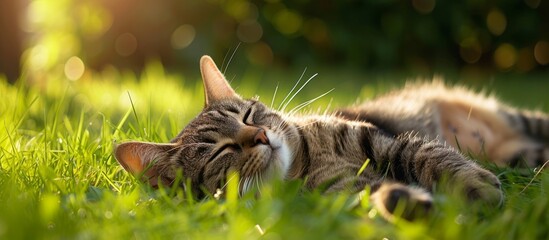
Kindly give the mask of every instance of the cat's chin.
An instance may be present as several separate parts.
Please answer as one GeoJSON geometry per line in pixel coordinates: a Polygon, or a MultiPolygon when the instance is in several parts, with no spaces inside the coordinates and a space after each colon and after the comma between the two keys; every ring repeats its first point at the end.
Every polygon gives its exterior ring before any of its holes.
{"type": "MultiPolygon", "coordinates": [[[[260,146],[257,150],[262,152],[264,156],[262,160],[264,168],[261,170],[261,174],[246,178],[242,186],[242,194],[249,192],[253,188],[261,188],[261,184],[277,181],[285,180],[291,164],[291,153],[288,145],[282,137],[268,130],[266,134],[269,140],[269,144],[260,146]],[[257,179],[259,176],[259,182],[257,179]]],[[[259,190],[256,194],[260,193],[259,190]]]]}
{"type": "Polygon", "coordinates": [[[271,153],[269,159],[267,159],[268,165],[264,173],[266,178],[284,180],[286,177],[290,167],[291,163],[291,154],[288,146],[284,138],[275,133],[271,131],[267,131],[267,136],[270,142],[271,153]]]}

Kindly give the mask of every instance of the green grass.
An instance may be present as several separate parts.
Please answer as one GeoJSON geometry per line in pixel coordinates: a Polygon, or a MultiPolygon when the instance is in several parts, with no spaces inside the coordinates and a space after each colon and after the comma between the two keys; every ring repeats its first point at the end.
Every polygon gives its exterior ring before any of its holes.
{"type": "MultiPolygon", "coordinates": [[[[496,211],[472,208],[459,200],[437,194],[436,212],[428,220],[412,223],[405,222],[387,223],[373,210],[366,198],[355,203],[355,197],[344,194],[327,196],[316,193],[302,193],[299,182],[279,183],[262,189],[263,198],[257,199],[247,195],[241,199],[230,197],[224,200],[195,201],[185,197],[186,193],[169,189],[153,191],[140,184],[120,167],[111,154],[113,143],[132,139],[161,142],[169,141],[199,112],[203,104],[201,83],[194,78],[186,78],[164,74],[162,67],[152,64],[139,79],[132,74],[112,72],[92,75],[77,82],[71,82],[53,74],[44,77],[41,83],[30,86],[23,84],[12,86],[0,80],[0,239],[147,239],[151,238],[204,239],[428,239],[546,239],[549,235],[549,174],[500,168],[487,164],[502,180],[507,199],[503,208],[496,211]]],[[[388,89],[393,84],[385,82],[383,76],[361,83],[359,74],[320,73],[320,76],[293,101],[292,107],[313,98],[335,87],[334,91],[309,107],[308,111],[352,103],[358,98],[365,99],[388,89]],[[338,80],[330,82],[330,77],[338,80]]],[[[258,93],[267,104],[271,102],[275,86],[281,84],[274,104],[280,103],[301,73],[276,73],[265,75],[250,71],[234,83],[238,91],[248,98],[258,93]]],[[[490,82],[487,86],[502,92],[511,102],[525,106],[542,107],[549,98],[541,94],[531,94],[524,98],[519,93],[513,99],[513,91],[532,88],[532,92],[545,92],[549,83],[532,79],[513,79],[498,83],[490,82]],[[513,82],[519,84],[521,88],[514,87],[513,82]]]]}

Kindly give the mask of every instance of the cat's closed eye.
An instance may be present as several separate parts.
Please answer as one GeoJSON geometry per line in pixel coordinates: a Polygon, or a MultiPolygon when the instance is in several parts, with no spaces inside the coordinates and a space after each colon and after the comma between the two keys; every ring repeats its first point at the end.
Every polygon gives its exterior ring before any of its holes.
{"type": "Polygon", "coordinates": [[[238,151],[240,150],[240,146],[236,144],[230,143],[228,143],[223,145],[216,150],[215,151],[210,158],[210,160],[212,160],[223,154],[224,152],[229,151],[238,151]]]}
{"type": "Polygon", "coordinates": [[[253,107],[250,107],[246,112],[243,117],[243,123],[247,125],[253,125],[253,119],[252,115],[253,107]]]}
{"type": "Polygon", "coordinates": [[[207,144],[211,144],[215,145],[216,144],[216,140],[209,138],[205,138],[201,140],[203,141],[202,142],[207,144]]]}

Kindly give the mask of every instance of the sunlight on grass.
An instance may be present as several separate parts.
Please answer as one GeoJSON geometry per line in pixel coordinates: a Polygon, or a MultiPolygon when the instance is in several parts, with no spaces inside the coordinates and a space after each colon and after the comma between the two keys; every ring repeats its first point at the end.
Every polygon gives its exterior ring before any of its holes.
{"type": "MultiPolygon", "coordinates": [[[[338,239],[342,238],[391,239],[484,239],[488,238],[537,239],[547,236],[549,209],[547,194],[549,190],[549,176],[543,172],[535,177],[533,172],[494,168],[501,179],[507,195],[506,205],[497,212],[471,210],[467,204],[437,195],[437,212],[425,222],[410,223],[406,222],[388,223],[372,211],[367,191],[361,201],[355,201],[355,196],[344,194],[323,196],[316,192],[301,192],[302,182],[276,183],[260,190],[267,197],[256,199],[253,192],[237,199],[235,185],[229,183],[227,200],[210,199],[201,201],[191,199],[181,190],[164,189],[153,191],[141,185],[121,168],[112,155],[113,143],[132,139],[160,142],[170,141],[203,107],[201,82],[195,80],[166,74],[158,62],[148,66],[140,78],[124,72],[96,73],[89,79],[70,81],[47,75],[45,83],[28,86],[22,84],[13,86],[0,79],[0,132],[0,239],[79,238],[83,239],[176,238],[205,239],[253,239],[258,238],[289,239],[338,239]]],[[[288,109],[316,96],[334,87],[319,83],[311,91],[298,94],[288,109]]],[[[259,83],[251,85],[241,84],[254,81],[255,74],[246,74],[238,89],[247,97],[257,91],[259,83]]],[[[332,100],[337,102],[339,95],[349,95],[344,91],[337,94],[337,88],[333,96],[323,98],[304,111],[325,107],[332,100]]],[[[261,88],[262,101],[270,104],[274,88],[261,88]]],[[[292,85],[284,82],[275,105],[279,104],[292,85]]],[[[375,85],[361,89],[364,94],[375,95],[375,85]]],[[[288,79],[298,79],[293,75],[288,79]]]]}

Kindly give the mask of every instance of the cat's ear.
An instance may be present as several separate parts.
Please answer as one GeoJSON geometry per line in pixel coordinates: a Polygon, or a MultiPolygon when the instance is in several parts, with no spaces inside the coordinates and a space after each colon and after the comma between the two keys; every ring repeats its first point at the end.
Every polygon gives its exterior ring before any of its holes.
{"type": "Polygon", "coordinates": [[[174,148],[174,144],[162,144],[142,142],[126,142],[115,147],[115,157],[119,163],[123,166],[125,170],[138,177],[141,177],[141,180],[147,183],[153,187],[157,188],[161,180],[166,187],[170,184],[169,180],[161,176],[159,172],[159,166],[156,162],[165,161],[168,157],[168,153],[174,148]]]}
{"type": "Polygon", "coordinates": [[[218,68],[212,58],[206,55],[201,58],[200,63],[200,67],[204,86],[205,94],[205,106],[219,100],[230,98],[240,98],[231,87],[224,76],[218,68]]]}

